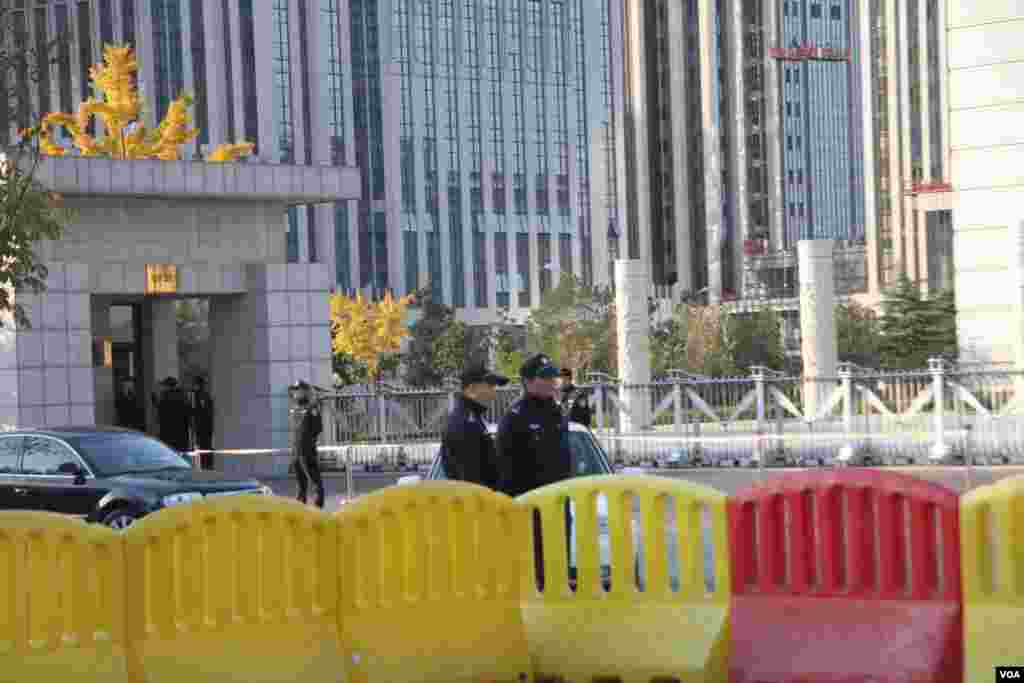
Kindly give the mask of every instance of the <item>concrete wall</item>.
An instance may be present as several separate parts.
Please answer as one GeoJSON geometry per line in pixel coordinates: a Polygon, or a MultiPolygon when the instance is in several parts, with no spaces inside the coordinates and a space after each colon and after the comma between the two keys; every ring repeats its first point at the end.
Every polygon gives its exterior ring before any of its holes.
{"type": "Polygon", "coordinates": [[[952,182],[957,191],[954,198],[954,244],[959,335],[964,356],[971,360],[1003,362],[1015,360],[1017,346],[1022,342],[1018,322],[1023,302],[1018,280],[1017,232],[1024,221],[1024,43],[1024,0],[948,0],[949,43],[948,47],[951,160],[952,182]]]}
{"type": "Polygon", "coordinates": [[[186,295],[205,295],[244,292],[243,263],[285,263],[284,202],[177,198],[171,199],[110,196],[89,197],[71,196],[66,203],[74,212],[73,221],[61,241],[44,245],[39,254],[47,261],[83,263],[91,265],[89,289],[96,294],[143,294],[145,290],[145,265],[151,263],[171,263],[179,265],[179,293],[186,295]]]}

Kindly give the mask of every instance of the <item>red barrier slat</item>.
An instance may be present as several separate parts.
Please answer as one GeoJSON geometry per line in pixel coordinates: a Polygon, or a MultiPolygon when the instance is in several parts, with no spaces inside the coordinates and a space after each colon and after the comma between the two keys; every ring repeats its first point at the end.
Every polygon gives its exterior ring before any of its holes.
{"type": "Polygon", "coordinates": [[[890,471],[836,470],[788,474],[753,486],[732,496],[729,503],[733,575],[746,577],[733,585],[731,682],[740,683],[770,680],[774,683],[850,680],[873,680],[884,683],[910,680],[949,683],[962,679],[962,658],[958,500],[955,491],[890,471]]]}
{"type": "Polygon", "coordinates": [[[788,495],[792,531],[789,541],[789,552],[791,572],[789,590],[797,594],[809,593],[815,586],[817,580],[816,557],[816,533],[813,514],[814,496],[813,491],[796,491],[788,495]]]}

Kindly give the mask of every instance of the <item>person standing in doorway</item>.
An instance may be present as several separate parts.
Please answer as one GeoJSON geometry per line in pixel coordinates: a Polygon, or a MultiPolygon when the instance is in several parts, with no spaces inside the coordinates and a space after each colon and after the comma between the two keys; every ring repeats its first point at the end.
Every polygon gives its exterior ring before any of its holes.
{"type": "Polygon", "coordinates": [[[497,396],[497,388],[507,385],[510,380],[481,366],[467,369],[461,377],[462,391],[456,398],[453,410],[449,414],[442,438],[441,460],[448,479],[479,484],[495,490],[499,486],[494,440],[488,430],[485,416],[487,404],[493,402],[497,396]]]}
{"type": "Polygon", "coordinates": [[[202,470],[213,470],[213,455],[212,451],[213,447],[214,413],[214,406],[212,397],[206,387],[205,377],[197,376],[194,382],[192,422],[196,450],[203,451],[199,456],[202,470]]]}
{"type": "Polygon", "coordinates": [[[289,416],[292,462],[297,480],[299,501],[306,504],[308,488],[310,481],[316,488],[316,506],[322,509],[325,503],[325,491],[320,469],[319,458],[316,445],[323,428],[323,424],[318,402],[314,400],[312,387],[306,381],[300,381],[288,388],[292,405],[289,416]]]}
{"type": "Polygon", "coordinates": [[[126,377],[121,381],[116,401],[116,409],[119,426],[140,431],[145,431],[144,420],[135,389],[134,378],[126,377]]]}
{"type": "Polygon", "coordinates": [[[190,410],[187,398],[177,379],[169,376],[160,383],[163,389],[159,397],[154,396],[154,402],[157,412],[159,424],[159,438],[170,447],[185,454],[190,448],[189,439],[190,410]]]}

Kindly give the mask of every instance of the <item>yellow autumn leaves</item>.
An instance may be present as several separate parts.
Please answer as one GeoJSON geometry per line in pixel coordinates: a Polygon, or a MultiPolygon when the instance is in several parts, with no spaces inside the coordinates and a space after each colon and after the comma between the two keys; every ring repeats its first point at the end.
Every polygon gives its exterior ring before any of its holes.
{"type": "MultiPolygon", "coordinates": [[[[124,159],[149,159],[178,160],[181,146],[193,140],[199,132],[192,124],[190,110],[192,99],[183,94],[170,104],[163,120],[155,130],[148,129],[140,119],[143,112],[143,103],[135,83],[138,63],[131,48],[109,45],[105,47],[103,64],[90,67],[90,77],[96,92],[103,95],[101,99],[91,98],[81,103],[76,114],[57,112],[47,114],[33,132],[38,135],[41,151],[49,156],[66,156],[69,150],[53,141],[51,130],[62,127],[70,134],[72,143],[82,156],[124,159]],[[102,125],[102,137],[89,135],[88,126],[95,117],[102,125]]],[[[251,142],[219,145],[206,160],[219,162],[234,161],[250,154],[255,146],[251,142]]]]}
{"type": "Polygon", "coordinates": [[[330,301],[332,337],[332,348],[335,353],[344,353],[365,364],[369,368],[372,378],[377,375],[381,359],[386,356],[400,351],[402,340],[410,334],[406,324],[408,307],[412,300],[410,296],[394,299],[389,291],[381,300],[376,302],[366,299],[360,294],[350,297],[340,294],[332,295],[330,301]]]}

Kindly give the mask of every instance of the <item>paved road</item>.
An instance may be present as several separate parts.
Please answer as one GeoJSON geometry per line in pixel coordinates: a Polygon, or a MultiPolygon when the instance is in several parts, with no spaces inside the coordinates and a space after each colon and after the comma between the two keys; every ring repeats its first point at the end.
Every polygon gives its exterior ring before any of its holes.
{"type": "MultiPolygon", "coordinates": [[[[1024,466],[980,467],[947,467],[918,466],[887,468],[903,472],[945,485],[959,492],[965,491],[1006,477],[1024,474],[1024,466]]],[[[693,469],[673,471],[663,470],[650,470],[651,474],[680,478],[713,487],[726,493],[732,493],[763,478],[801,470],[788,469],[693,469]]],[[[398,479],[398,474],[377,473],[373,474],[358,474],[354,476],[355,496],[362,495],[395,483],[398,479]]],[[[328,510],[335,510],[346,497],[346,478],[342,475],[327,475],[328,510]]],[[[268,482],[278,495],[293,496],[297,493],[293,480],[277,480],[268,482]]]]}

